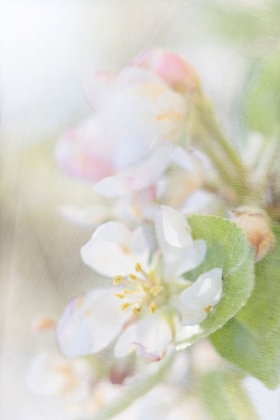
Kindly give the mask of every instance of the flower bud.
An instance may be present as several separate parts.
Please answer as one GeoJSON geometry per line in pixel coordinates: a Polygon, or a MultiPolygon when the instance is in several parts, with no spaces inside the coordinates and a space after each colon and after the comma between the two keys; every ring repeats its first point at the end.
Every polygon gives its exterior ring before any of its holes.
{"type": "Polygon", "coordinates": [[[233,216],[232,220],[242,229],[246,236],[248,241],[253,247],[255,251],[254,259],[256,263],[257,262],[264,258],[269,251],[273,251],[275,240],[268,217],[264,211],[258,208],[247,206],[242,206],[233,211],[233,216]]]}
{"type": "Polygon", "coordinates": [[[199,78],[196,72],[190,64],[178,55],[172,52],[161,50],[163,49],[151,49],[153,50],[148,50],[137,56],[133,61],[133,66],[140,67],[155,73],[161,78],[174,90],[181,93],[193,93],[200,90],[200,83],[199,78]]]}

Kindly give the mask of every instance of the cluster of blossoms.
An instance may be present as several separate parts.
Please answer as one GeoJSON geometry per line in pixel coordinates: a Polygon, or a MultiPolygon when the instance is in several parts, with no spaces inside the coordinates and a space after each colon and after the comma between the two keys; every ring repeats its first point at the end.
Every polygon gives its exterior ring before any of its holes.
{"type": "MultiPolygon", "coordinates": [[[[209,176],[209,165],[206,158],[196,151],[184,148],[187,131],[187,124],[190,96],[200,91],[198,76],[189,64],[175,54],[158,50],[147,52],[135,58],[131,66],[124,69],[117,75],[102,72],[94,75],[87,85],[87,94],[95,113],[78,126],[69,130],[60,138],[56,150],[56,158],[61,169],[71,176],[94,184],[93,189],[101,197],[120,198],[116,209],[116,203],[108,209],[103,206],[100,212],[100,205],[78,211],[72,207],[64,208],[64,213],[72,220],[92,221],[96,224],[121,214],[123,219],[152,218],[158,201],[164,201],[166,195],[170,195],[168,179],[165,175],[168,168],[179,171],[177,183],[181,179],[180,200],[193,190],[200,187],[206,176],[209,176]]],[[[168,196],[168,203],[172,204],[168,196]]]]}
{"type": "MultiPolygon", "coordinates": [[[[119,397],[135,373],[135,358],[148,366],[159,365],[178,349],[182,339],[203,332],[204,322],[209,317],[215,320],[216,312],[223,297],[223,269],[215,264],[207,271],[200,270],[207,256],[207,242],[202,239],[195,240],[185,214],[194,212],[196,208],[204,210],[209,203],[209,195],[200,189],[208,181],[211,189],[215,190],[216,173],[207,157],[201,152],[188,148],[187,139],[193,97],[201,95],[199,79],[192,67],[176,54],[157,50],[144,53],[134,59],[131,65],[116,75],[103,72],[94,75],[87,87],[88,98],[94,109],[93,115],[76,127],[69,130],[60,138],[56,150],[56,157],[60,168],[70,176],[92,184],[94,192],[105,201],[79,210],[71,206],[62,208],[63,214],[72,221],[97,226],[91,238],[81,249],[82,261],[98,275],[104,276],[104,287],[93,287],[89,292],[73,298],[66,306],[55,327],[60,354],[42,354],[33,362],[28,379],[30,387],[45,394],[59,396],[68,399],[71,417],[86,418],[110,402],[112,397],[119,397]],[[129,369],[121,373],[115,365],[129,359],[129,369]],[[110,366],[101,375],[96,366],[99,362],[110,366]],[[191,271],[200,269],[195,281],[191,271]],[[108,363],[108,353],[115,363],[108,363]],[[100,362],[106,351],[106,361],[100,362]]],[[[274,241],[267,218],[257,210],[240,207],[232,213],[233,221],[242,228],[255,251],[255,261],[259,261],[272,248],[274,241]]],[[[165,399],[172,394],[171,387],[154,389],[142,404],[151,404],[150,399],[162,392],[165,399]]],[[[126,418],[147,419],[146,412],[133,405],[126,418]]],[[[220,196],[237,198],[229,190],[220,188],[220,196]]],[[[188,410],[184,405],[177,418],[183,418],[188,410]]],[[[177,397],[171,397],[170,408],[177,404],[177,397]]],[[[174,420],[163,412],[159,418],[174,420]]],[[[126,411],[120,418],[125,419],[126,411]]],[[[54,328],[54,323],[46,324],[54,328]]]]}

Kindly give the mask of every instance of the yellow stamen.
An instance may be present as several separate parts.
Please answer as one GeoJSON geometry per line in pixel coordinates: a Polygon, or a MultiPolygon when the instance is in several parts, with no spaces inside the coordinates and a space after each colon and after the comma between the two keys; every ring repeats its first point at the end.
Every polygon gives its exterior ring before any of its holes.
{"type": "Polygon", "coordinates": [[[132,314],[135,316],[140,312],[141,308],[141,307],[134,306],[132,310],[132,314]]]}
{"type": "Polygon", "coordinates": [[[157,284],[160,284],[162,281],[161,277],[157,277],[155,281],[157,284]]]}
{"type": "Polygon", "coordinates": [[[121,306],[121,310],[124,310],[128,308],[131,304],[128,302],[124,302],[121,306]]]}
{"type": "Polygon", "coordinates": [[[155,302],[152,302],[149,306],[150,311],[153,315],[155,313],[157,306],[155,302]]]}
{"type": "Polygon", "coordinates": [[[142,271],[142,267],[140,263],[136,263],[135,267],[135,271],[138,272],[142,271]]]}
{"type": "Polygon", "coordinates": [[[153,269],[149,271],[148,276],[150,279],[150,280],[154,280],[155,276],[155,272],[153,269]]]}
{"type": "Polygon", "coordinates": [[[123,280],[122,276],[118,275],[119,276],[114,277],[113,281],[113,285],[117,285],[123,281],[123,280]]]}
{"type": "Polygon", "coordinates": [[[129,274],[129,279],[133,281],[137,280],[137,276],[136,276],[133,274],[129,274]]]}
{"type": "Polygon", "coordinates": [[[209,306],[203,309],[208,313],[211,311],[212,307],[213,306],[209,306]]]}
{"type": "Polygon", "coordinates": [[[124,297],[124,294],[118,293],[116,293],[115,296],[121,299],[125,298],[124,297]]]}
{"type": "Polygon", "coordinates": [[[140,290],[134,289],[124,289],[123,292],[125,294],[133,294],[141,292],[140,290]]]}
{"type": "Polygon", "coordinates": [[[152,287],[151,287],[149,291],[151,295],[152,294],[153,296],[157,296],[160,292],[161,294],[161,291],[165,289],[164,288],[163,286],[154,286],[152,287]]]}

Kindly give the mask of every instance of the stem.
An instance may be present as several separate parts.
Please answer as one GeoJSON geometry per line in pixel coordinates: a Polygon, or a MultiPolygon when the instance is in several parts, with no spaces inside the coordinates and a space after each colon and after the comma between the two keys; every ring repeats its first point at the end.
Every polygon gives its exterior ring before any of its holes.
{"type": "Polygon", "coordinates": [[[232,172],[229,172],[228,167],[224,164],[226,163],[224,159],[216,153],[215,148],[211,142],[210,136],[208,132],[204,131],[204,137],[206,141],[204,145],[204,150],[207,155],[213,163],[215,168],[219,174],[221,178],[228,186],[232,187],[235,192],[239,195],[241,195],[242,187],[244,184],[244,180],[240,181],[239,177],[234,176],[232,172]]]}
{"type": "Polygon", "coordinates": [[[92,420],[108,420],[115,416],[130,406],[135,401],[143,396],[147,393],[164,378],[172,364],[174,359],[175,352],[173,350],[172,353],[163,360],[160,367],[155,373],[148,375],[143,379],[136,384],[132,385],[126,393],[122,396],[114,400],[106,406],[105,406],[94,416],[92,420]]]}
{"type": "Polygon", "coordinates": [[[255,191],[255,195],[254,197],[257,202],[262,199],[265,193],[265,190],[270,171],[272,170],[276,162],[279,157],[279,151],[280,147],[279,140],[279,131],[273,137],[269,143],[265,146],[256,171],[257,179],[256,181],[257,185],[255,191]]]}
{"type": "Polygon", "coordinates": [[[193,110],[192,122],[194,125],[194,133],[197,138],[198,144],[200,144],[202,149],[210,158],[220,176],[221,181],[232,188],[236,194],[240,202],[242,202],[246,193],[247,177],[247,171],[237,150],[231,143],[223,132],[219,124],[209,101],[203,96],[198,96],[195,100],[193,110]]]}
{"type": "Polygon", "coordinates": [[[203,114],[203,122],[207,130],[211,133],[221,146],[227,157],[237,171],[245,177],[246,171],[241,158],[236,148],[232,146],[232,143],[228,140],[226,136],[222,130],[220,125],[215,115],[211,105],[207,100],[203,103],[205,109],[202,110],[203,114]]]}

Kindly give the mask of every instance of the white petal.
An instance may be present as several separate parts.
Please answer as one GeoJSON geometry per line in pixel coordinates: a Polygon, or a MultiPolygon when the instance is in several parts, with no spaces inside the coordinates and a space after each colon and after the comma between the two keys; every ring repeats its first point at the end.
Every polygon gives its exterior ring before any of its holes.
{"type": "Polygon", "coordinates": [[[127,319],[128,315],[127,311],[121,311],[119,301],[115,296],[115,290],[108,288],[102,289],[94,289],[85,295],[80,296],[71,300],[68,304],[59,320],[57,327],[57,340],[62,353],[71,358],[99,352],[109,344],[118,335],[127,319]]]}
{"type": "Polygon", "coordinates": [[[170,328],[166,322],[159,316],[155,314],[156,315],[146,315],[143,319],[128,327],[120,336],[116,344],[114,352],[116,357],[124,357],[136,349],[144,351],[145,356],[151,359],[157,355],[158,355],[160,360],[164,356],[168,347],[172,340],[172,336],[170,328]]]}
{"type": "Polygon", "coordinates": [[[94,187],[94,191],[99,194],[108,197],[116,197],[144,189],[155,183],[162,174],[163,174],[170,162],[170,154],[171,148],[167,146],[158,148],[154,151],[145,159],[144,159],[136,165],[132,166],[125,170],[119,172],[114,176],[105,178],[99,182],[94,187]]]}
{"type": "Polygon", "coordinates": [[[125,67],[120,73],[117,78],[116,83],[116,87],[122,91],[125,89],[131,88],[136,85],[143,83],[158,83],[162,84],[162,82],[160,78],[153,73],[144,69],[137,68],[133,67],[125,67]]]}
{"type": "Polygon", "coordinates": [[[135,264],[138,262],[145,264],[149,254],[149,250],[144,245],[143,236],[140,229],[135,232],[131,232],[124,224],[117,222],[109,222],[102,225],[97,229],[88,243],[81,248],[81,255],[84,262],[96,271],[101,274],[109,277],[113,277],[117,275],[121,275],[125,276],[134,271],[135,264]]]}
{"type": "Polygon", "coordinates": [[[109,219],[111,213],[110,209],[106,206],[102,205],[98,205],[88,206],[81,208],[75,206],[69,205],[63,205],[65,206],[60,206],[58,210],[61,216],[68,220],[71,223],[83,226],[97,226],[109,219]]]}
{"type": "Polygon", "coordinates": [[[219,268],[215,268],[208,272],[201,275],[194,284],[186,289],[180,294],[181,310],[184,319],[183,322],[184,325],[193,325],[201,323],[207,316],[207,312],[206,309],[215,305],[219,302],[222,296],[222,270],[219,268]]]}
{"type": "Polygon", "coordinates": [[[203,164],[189,151],[185,150],[182,148],[178,146],[175,147],[172,159],[173,163],[174,163],[183,169],[188,172],[194,171],[195,170],[198,163],[203,164]]]}
{"type": "Polygon", "coordinates": [[[186,326],[194,326],[201,323],[203,321],[207,318],[208,314],[204,309],[199,306],[196,309],[192,310],[189,309],[188,311],[186,308],[183,314],[183,325],[186,326]]]}
{"type": "Polygon", "coordinates": [[[199,305],[207,307],[215,305],[221,299],[222,289],[222,268],[215,268],[210,271],[202,274],[193,285],[184,290],[180,295],[180,299],[183,304],[188,308],[195,309],[199,305]]]}
{"type": "Polygon", "coordinates": [[[206,255],[207,249],[206,242],[202,239],[194,241],[193,246],[185,251],[181,258],[177,258],[174,262],[174,269],[172,269],[176,274],[178,278],[185,273],[194,269],[198,267],[204,260],[206,255]]]}
{"type": "Polygon", "coordinates": [[[151,350],[138,342],[133,342],[131,343],[135,348],[137,357],[140,357],[144,359],[149,362],[153,362],[161,360],[160,354],[159,354],[158,350],[151,350]]]}
{"type": "Polygon", "coordinates": [[[92,236],[92,240],[100,240],[112,242],[116,243],[120,243],[124,244],[128,242],[131,238],[132,237],[132,233],[130,229],[124,224],[119,222],[114,221],[110,221],[104,224],[103,224],[97,228],[92,236]]]}
{"type": "Polygon", "coordinates": [[[191,234],[191,229],[189,225],[185,216],[170,207],[162,205],[157,224],[157,230],[159,238],[160,243],[164,244],[165,242],[173,247],[186,248],[192,246],[193,240],[191,234]]]}
{"type": "Polygon", "coordinates": [[[182,210],[181,210],[183,214],[189,214],[198,213],[209,214],[209,210],[213,207],[214,203],[214,198],[215,198],[213,194],[209,192],[197,189],[189,195],[183,206],[182,210]]]}

